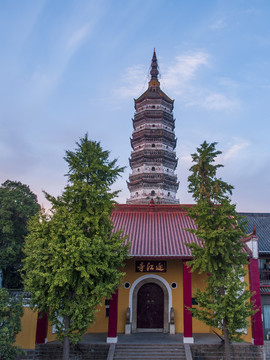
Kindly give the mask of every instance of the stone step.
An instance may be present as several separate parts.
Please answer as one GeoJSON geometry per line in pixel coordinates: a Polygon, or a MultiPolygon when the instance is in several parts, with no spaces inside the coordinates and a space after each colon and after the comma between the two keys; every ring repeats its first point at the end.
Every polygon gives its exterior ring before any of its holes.
{"type": "Polygon", "coordinates": [[[114,356],[114,360],[153,360],[151,359],[160,360],[186,360],[185,354],[184,345],[174,345],[144,344],[117,344],[115,350],[114,356]]]}

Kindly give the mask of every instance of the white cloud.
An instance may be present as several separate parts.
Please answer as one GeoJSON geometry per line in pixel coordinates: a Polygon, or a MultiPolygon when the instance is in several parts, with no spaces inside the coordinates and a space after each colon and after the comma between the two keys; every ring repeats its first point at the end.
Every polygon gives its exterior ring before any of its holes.
{"type": "Polygon", "coordinates": [[[205,89],[200,89],[192,88],[189,94],[184,94],[186,95],[185,100],[185,105],[188,107],[193,107],[195,106],[204,108],[208,110],[212,110],[216,111],[227,110],[229,111],[237,109],[240,105],[238,100],[234,98],[233,100],[226,95],[221,93],[212,93],[205,89]]]}
{"type": "MultiPolygon", "coordinates": [[[[168,69],[162,75],[161,84],[166,90],[172,91],[176,94],[182,93],[191,80],[195,78],[197,70],[204,65],[207,65],[209,56],[206,52],[198,51],[192,53],[176,56],[172,65],[167,66],[165,63],[161,65],[162,69],[168,69]]],[[[122,85],[116,90],[117,94],[123,97],[135,97],[140,95],[147,87],[147,83],[148,79],[145,65],[134,65],[125,70],[121,79],[122,85]]]]}
{"type": "Polygon", "coordinates": [[[223,28],[227,27],[227,23],[222,19],[220,19],[216,20],[213,24],[210,25],[210,29],[214,31],[217,30],[223,29],[223,28]]]}
{"type": "Polygon", "coordinates": [[[121,81],[123,85],[118,88],[115,90],[118,95],[124,98],[127,98],[139,96],[146,88],[147,84],[145,80],[145,83],[143,83],[143,79],[148,79],[145,70],[145,66],[141,65],[135,65],[128,68],[124,71],[122,76],[121,81]]]}
{"type": "Polygon", "coordinates": [[[224,161],[224,162],[228,162],[228,161],[233,159],[237,157],[239,157],[240,153],[247,148],[250,144],[247,140],[239,138],[234,138],[234,142],[236,143],[230,145],[229,149],[224,152],[222,156],[221,156],[224,161]]]}
{"type": "Polygon", "coordinates": [[[182,88],[187,85],[188,82],[192,80],[195,76],[198,70],[204,65],[208,64],[209,55],[205,52],[198,51],[193,53],[182,55],[176,57],[173,65],[169,66],[167,71],[163,74],[162,81],[167,89],[176,89],[182,88]]]}
{"type": "Polygon", "coordinates": [[[182,156],[181,158],[181,162],[188,164],[191,164],[192,160],[192,159],[191,155],[185,155],[187,156],[182,156]]]}
{"type": "MultiPolygon", "coordinates": [[[[225,78],[220,78],[215,84],[216,91],[209,89],[209,84],[199,82],[198,77],[206,67],[210,65],[210,55],[205,51],[195,51],[176,56],[170,65],[166,64],[161,64],[161,68],[166,70],[162,73],[161,86],[165,92],[172,96],[180,98],[180,101],[189,107],[193,106],[207,109],[213,111],[234,110],[239,107],[239,102],[236,97],[231,98],[231,89],[238,84],[231,79],[225,78]],[[229,91],[229,95],[225,94],[229,91]]],[[[122,85],[117,88],[116,93],[123,98],[138,97],[147,87],[147,78],[145,65],[135,65],[126,69],[123,74],[121,81],[122,85]],[[143,85],[143,78],[145,81],[143,85]]]]}
{"type": "Polygon", "coordinates": [[[235,100],[229,99],[226,95],[218,93],[212,93],[204,98],[201,102],[201,105],[206,108],[212,110],[224,110],[233,109],[238,106],[238,102],[235,100]]]}

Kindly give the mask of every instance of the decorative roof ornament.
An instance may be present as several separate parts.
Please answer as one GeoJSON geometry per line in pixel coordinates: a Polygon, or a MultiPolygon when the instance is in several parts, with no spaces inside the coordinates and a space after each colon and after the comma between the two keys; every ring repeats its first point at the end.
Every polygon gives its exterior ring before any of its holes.
{"type": "Polygon", "coordinates": [[[160,82],[158,80],[159,71],[158,70],[158,64],[155,49],[154,50],[152,60],[150,74],[151,76],[151,80],[149,82],[149,87],[155,86],[158,87],[160,86],[160,82]]]}

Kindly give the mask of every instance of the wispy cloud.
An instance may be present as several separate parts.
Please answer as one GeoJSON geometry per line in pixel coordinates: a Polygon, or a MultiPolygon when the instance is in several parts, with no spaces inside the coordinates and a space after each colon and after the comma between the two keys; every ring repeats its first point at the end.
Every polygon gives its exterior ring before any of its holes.
{"type": "Polygon", "coordinates": [[[223,29],[223,28],[227,27],[227,23],[222,19],[219,19],[217,20],[210,25],[209,28],[214,31],[217,30],[223,29]]]}
{"type": "Polygon", "coordinates": [[[220,110],[231,109],[235,108],[238,104],[238,102],[234,100],[228,98],[226,95],[217,93],[213,93],[205,97],[204,101],[202,102],[202,106],[203,106],[211,110],[211,109],[216,110],[220,110]]]}
{"type": "Polygon", "coordinates": [[[81,45],[86,38],[90,31],[91,27],[91,23],[89,22],[84,24],[83,24],[73,31],[70,35],[67,42],[67,48],[73,52],[81,45]]]}
{"type": "Polygon", "coordinates": [[[234,88],[238,88],[239,86],[239,84],[237,82],[230,78],[226,77],[222,77],[218,79],[218,82],[220,85],[230,89],[234,88]]]}
{"type": "Polygon", "coordinates": [[[194,79],[199,69],[208,64],[209,56],[206,52],[199,51],[195,52],[178,56],[176,57],[173,64],[168,67],[164,74],[162,78],[162,83],[170,90],[177,90],[181,92],[181,88],[186,87],[187,83],[194,79]]]}
{"type": "Polygon", "coordinates": [[[146,80],[145,81],[145,83],[143,83],[143,79],[148,79],[147,78],[147,75],[145,70],[145,66],[141,65],[134,65],[124,70],[121,80],[122,85],[115,90],[118,95],[124,98],[136,97],[137,96],[145,89],[147,85],[146,80]]]}
{"type": "MultiPolygon", "coordinates": [[[[172,64],[171,65],[161,64],[161,68],[167,69],[162,75],[161,84],[168,90],[178,94],[183,92],[188,85],[188,84],[195,76],[200,67],[207,64],[209,55],[201,51],[176,56],[172,64]]],[[[122,85],[116,89],[117,94],[123,97],[127,97],[139,95],[147,86],[147,75],[145,65],[135,65],[126,69],[123,74],[121,80],[122,85]],[[143,84],[143,79],[145,80],[143,84]]]]}
{"type": "MultiPolygon", "coordinates": [[[[236,97],[232,97],[230,89],[237,87],[237,83],[231,79],[223,78],[215,82],[215,90],[210,89],[208,83],[200,81],[200,76],[210,65],[211,55],[205,51],[194,51],[176,56],[170,64],[162,63],[159,67],[166,70],[162,73],[161,85],[164,90],[175,97],[180,97],[180,101],[188,107],[200,107],[211,111],[234,110],[239,106],[239,102],[236,97]]],[[[117,94],[124,98],[131,97],[135,97],[141,94],[147,88],[147,77],[145,71],[145,66],[139,65],[135,65],[126,69],[123,74],[121,81],[121,85],[116,90],[117,94]],[[145,79],[144,85],[142,80],[145,79]]]]}
{"type": "Polygon", "coordinates": [[[90,22],[78,25],[70,29],[66,33],[59,41],[57,51],[53,54],[54,60],[47,63],[50,65],[44,64],[38,66],[33,73],[30,79],[29,86],[30,91],[33,92],[33,96],[37,98],[37,102],[42,101],[43,98],[49,95],[58,84],[66,69],[71,59],[80,48],[84,42],[90,34],[94,23],[90,22]]]}
{"type": "Polygon", "coordinates": [[[221,157],[224,162],[228,162],[237,157],[239,157],[240,153],[248,147],[250,146],[250,144],[247,140],[239,138],[233,138],[234,144],[230,144],[229,148],[223,153],[221,157]]]}

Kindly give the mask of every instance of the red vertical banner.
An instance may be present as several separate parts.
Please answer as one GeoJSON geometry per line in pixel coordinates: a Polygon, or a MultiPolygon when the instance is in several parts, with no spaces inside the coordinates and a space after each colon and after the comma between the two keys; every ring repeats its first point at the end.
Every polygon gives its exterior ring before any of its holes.
{"type": "Polygon", "coordinates": [[[118,290],[116,290],[112,297],[110,301],[109,310],[109,314],[108,333],[107,342],[110,343],[116,343],[117,341],[117,328],[118,308],[118,290]]]}
{"type": "Polygon", "coordinates": [[[35,343],[37,344],[41,344],[45,343],[45,339],[47,338],[48,322],[47,314],[46,313],[41,317],[40,318],[40,313],[38,313],[37,324],[36,332],[36,336],[35,343]]]}
{"type": "Polygon", "coordinates": [[[191,312],[187,309],[187,307],[191,308],[192,306],[192,292],[191,275],[190,268],[187,266],[186,261],[183,261],[183,301],[184,307],[183,311],[184,321],[184,343],[192,343],[194,342],[193,338],[192,327],[192,316],[191,312]]]}
{"type": "Polygon", "coordinates": [[[262,319],[261,308],[260,285],[258,259],[254,259],[253,258],[249,259],[249,268],[250,286],[250,290],[252,294],[254,291],[254,294],[251,299],[251,300],[254,304],[255,309],[259,310],[253,315],[251,320],[252,332],[252,340],[254,345],[262,345],[264,344],[263,337],[263,332],[262,319]]]}

